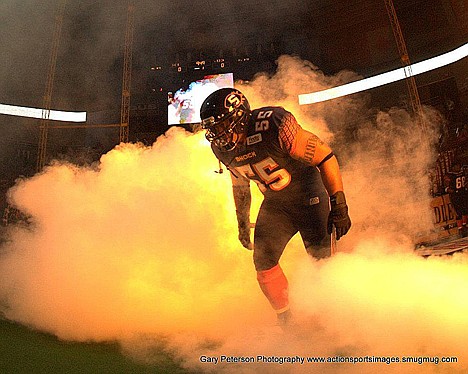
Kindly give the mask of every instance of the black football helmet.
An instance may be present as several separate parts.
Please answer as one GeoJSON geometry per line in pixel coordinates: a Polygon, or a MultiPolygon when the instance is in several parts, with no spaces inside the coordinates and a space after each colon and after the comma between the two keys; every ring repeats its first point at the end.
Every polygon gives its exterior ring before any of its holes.
{"type": "Polygon", "coordinates": [[[240,137],[234,134],[240,135],[246,131],[248,121],[251,115],[250,106],[246,98],[239,90],[231,88],[222,88],[209,95],[202,104],[200,110],[201,124],[202,128],[206,130],[206,139],[217,147],[227,151],[233,150],[239,143],[240,137]]]}

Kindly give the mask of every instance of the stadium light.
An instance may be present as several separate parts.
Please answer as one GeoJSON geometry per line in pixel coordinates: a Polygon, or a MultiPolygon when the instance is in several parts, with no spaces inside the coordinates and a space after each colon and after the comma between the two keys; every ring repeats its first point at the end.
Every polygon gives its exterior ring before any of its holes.
{"type": "MultiPolygon", "coordinates": [[[[14,116],[26,117],[31,118],[43,118],[44,109],[17,106],[4,104],[0,104],[0,114],[14,116]]],[[[87,112],[76,112],[62,111],[50,110],[48,117],[48,119],[56,121],[75,122],[86,122],[87,116],[87,112]]]]}
{"type": "Polygon", "coordinates": [[[299,105],[311,104],[325,101],[352,94],[380,86],[404,79],[408,77],[420,74],[442,67],[460,60],[468,56],[468,42],[457,49],[435,57],[401,68],[371,77],[363,79],[339,86],[312,93],[304,94],[299,94],[299,105]]]}

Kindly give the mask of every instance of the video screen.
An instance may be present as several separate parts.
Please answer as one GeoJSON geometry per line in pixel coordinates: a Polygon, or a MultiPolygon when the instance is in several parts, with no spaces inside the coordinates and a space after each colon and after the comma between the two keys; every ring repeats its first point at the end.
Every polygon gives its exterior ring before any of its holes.
{"type": "Polygon", "coordinates": [[[233,73],[222,73],[224,74],[207,75],[202,79],[192,82],[186,89],[182,88],[174,93],[170,92],[168,94],[168,125],[195,124],[201,122],[199,112],[201,105],[208,95],[221,88],[230,87],[230,88],[234,87],[233,73]]]}

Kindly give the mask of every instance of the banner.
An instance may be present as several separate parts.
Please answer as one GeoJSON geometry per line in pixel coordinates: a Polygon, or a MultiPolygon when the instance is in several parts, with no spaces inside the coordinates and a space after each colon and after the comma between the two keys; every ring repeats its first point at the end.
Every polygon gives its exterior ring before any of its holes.
{"type": "Polygon", "coordinates": [[[441,230],[449,230],[456,227],[456,214],[453,207],[448,194],[445,194],[440,196],[434,197],[431,202],[431,206],[433,214],[433,221],[436,226],[440,227],[441,230]]]}

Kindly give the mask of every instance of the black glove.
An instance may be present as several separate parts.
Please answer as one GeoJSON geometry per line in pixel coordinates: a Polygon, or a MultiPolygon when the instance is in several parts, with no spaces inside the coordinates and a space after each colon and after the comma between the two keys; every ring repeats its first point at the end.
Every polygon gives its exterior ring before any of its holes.
{"type": "Polygon", "coordinates": [[[330,195],[331,210],[329,214],[328,221],[328,234],[332,233],[333,225],[336,229],[336,239],[338,240],[347,233],[351,226],[351,221],[348,214],[348,207],[346,203],[345,195],[342,191],[338,191],[338,192],[331,196],[330,195]]]}
{"type": "Polygon", "coordinates": [[[250,223],[240,223],[242,224],[238,224],[238,238],[242,245],[247,249],[252,250],[253,248],[252,244],[250,240],[250,223]]]}

